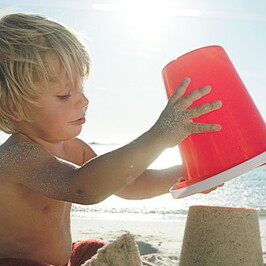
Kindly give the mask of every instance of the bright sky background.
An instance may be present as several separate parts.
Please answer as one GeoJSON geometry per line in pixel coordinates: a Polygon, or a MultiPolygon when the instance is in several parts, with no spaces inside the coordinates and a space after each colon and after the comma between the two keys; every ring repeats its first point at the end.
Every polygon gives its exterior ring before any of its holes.
{"type": "MultiPolygon", "coordinates": [[[[161,74],[162,68],[170,61],[183,54],[199,47],[216,44],[224,47],[245,84],[264,118],[266,117],[266,0],[116,0],[55,0],[51,1],[43,0],[0,0],[0,14],[15,12],[40,13],[52,18],[77,31],[81,32],[87,36],[86,41],[94,61],[94,68],[91,76],[86,84],[86,93],[89,97],[90,103],[87,115],[87,122],[80,137],[87,142],[124,143],[132,140],[150,128],[157,119],[166,103],[166,95],[161,74]]],[[[0,133],[0,143],[6,139],[7,135],[0,133]]]]}

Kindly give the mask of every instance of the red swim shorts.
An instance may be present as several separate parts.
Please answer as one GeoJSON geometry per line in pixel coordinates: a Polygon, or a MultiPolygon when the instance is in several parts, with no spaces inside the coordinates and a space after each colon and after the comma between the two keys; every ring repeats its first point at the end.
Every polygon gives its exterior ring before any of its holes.
{"type": "MultiPolygon", "coordinates": [[[[68,262],[65,266],[79,266],[84,263],[97,253],[97,250],[105,245],[106,243],[100,240],[92,239],[88,240],[85,240],[80,242],[76,242],[72,244],[72,252],[68,262]]],[[[26,259],[22,259],[4,258],[5,259],[0,259],[0,265],[11,266],[53,266],[50,264],[42,263],[26,259]]]]}

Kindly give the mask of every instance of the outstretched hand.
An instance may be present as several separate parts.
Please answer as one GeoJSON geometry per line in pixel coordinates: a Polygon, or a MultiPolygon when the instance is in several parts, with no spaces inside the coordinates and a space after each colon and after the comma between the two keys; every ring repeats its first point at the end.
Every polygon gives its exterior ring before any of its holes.
{"type": "Polygon", "coordinates": [[[167,147],[171,147],[178,144],[188,136],[193,133],[209,132],[218,131],[222,128],[219,124],[206,124],[193,122],[192,119],[215,110],[219,109],[222,105],[222,101],[216,101],[209,103],[189,108],[193,102],[208,94],[211,90],[211,86],[205,86],[201,88],[195,90],[184,96],[183,96],[187,88],[190,83],[190,78],[185,78],[180,84],[174,93],[170,98],[167,105],[161,114],[159,118],[152,129],[156,130],[159,134],[167,147]]]}

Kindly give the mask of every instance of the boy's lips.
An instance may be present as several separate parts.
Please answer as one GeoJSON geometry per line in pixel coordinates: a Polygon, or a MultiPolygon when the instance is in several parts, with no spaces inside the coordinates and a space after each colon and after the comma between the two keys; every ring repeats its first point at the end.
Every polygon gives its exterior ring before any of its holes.
{"type": "Polygon", "coordinates": [[[72,124],[77,125],[81,125],[85,123],[86,121],[85,117],[81,117],[83,118],[80,118],[76,120],[69,122],[72,124]]]}

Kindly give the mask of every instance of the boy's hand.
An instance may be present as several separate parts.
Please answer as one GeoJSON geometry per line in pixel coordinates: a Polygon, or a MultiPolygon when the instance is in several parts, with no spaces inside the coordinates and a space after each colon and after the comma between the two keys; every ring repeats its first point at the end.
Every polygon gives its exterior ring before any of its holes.
{"type": "Polygon", "coordinates": [[[199,193],[207,194],[215,190],[220,187],[223,187],[224,185],[224,183],[221,184],[217,186],[201,192],[199,193]]]}
{"type": "Polygon", "coordinates": [[[205,86],[191,92],[185,96],[183,96],[190,82],[190,78],[185,78],[180,84],[174,93],[170,98],[166,107],[155,124],[153,128],[157,133],[159,133],[166,147],[170,147],[174,146],[179,143],[192,133],[208,132],[219,131],[221,128],[221,126],[217,124],[210,124],[196,123],[192,121],[192,119],[215,110],[219,109],[222,105],[222,101],[216,101],[206,104],[201,105],[188,109],[192,104],[195,101],[207,94],[211,91],[211,86],[205,86]]]}

